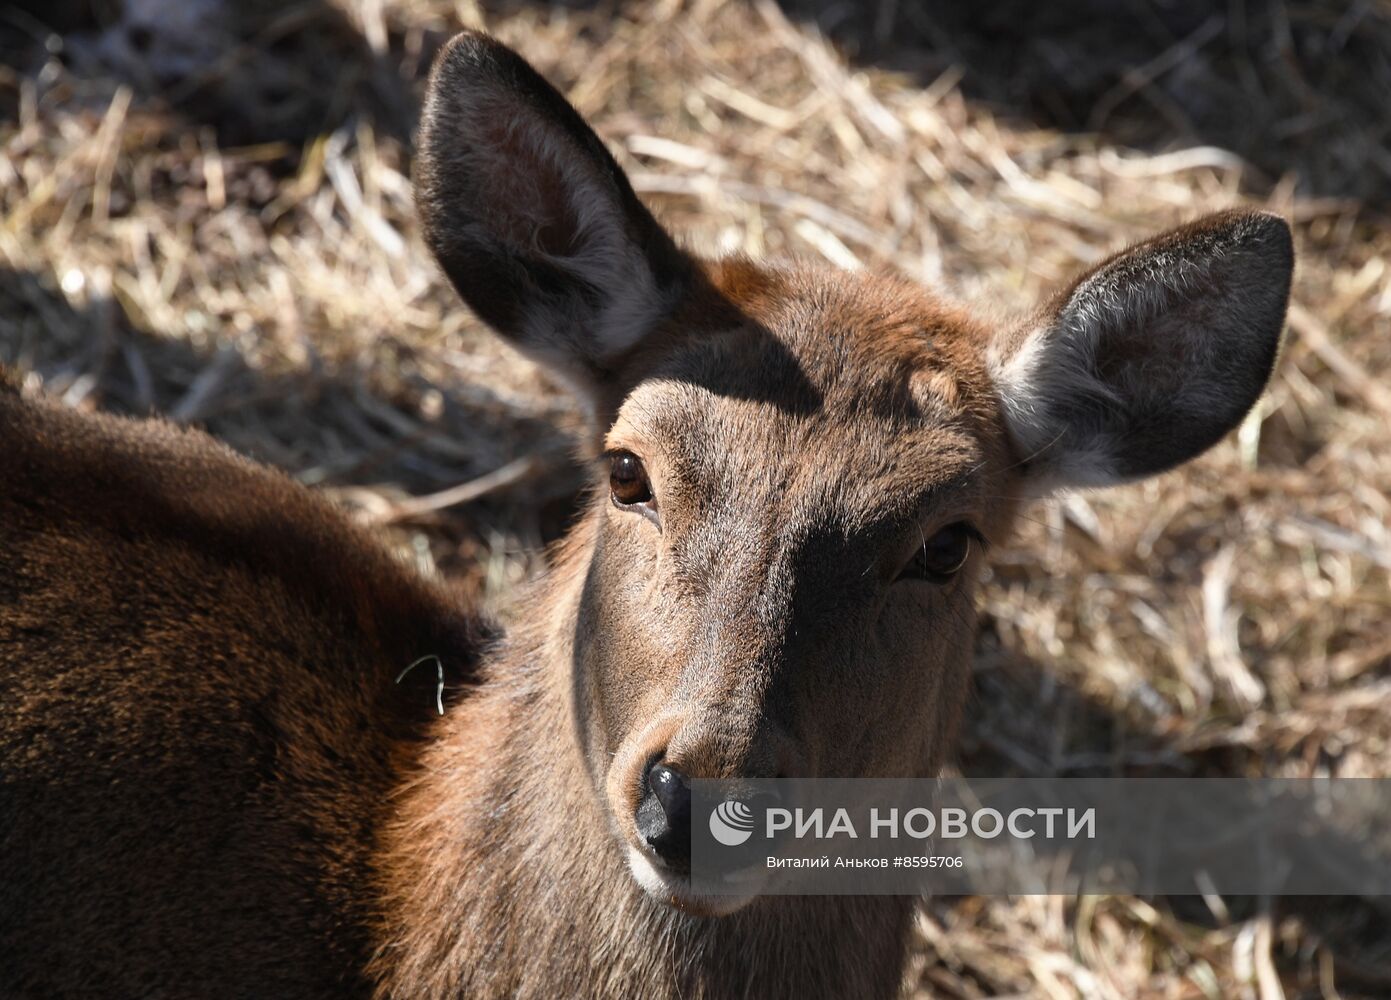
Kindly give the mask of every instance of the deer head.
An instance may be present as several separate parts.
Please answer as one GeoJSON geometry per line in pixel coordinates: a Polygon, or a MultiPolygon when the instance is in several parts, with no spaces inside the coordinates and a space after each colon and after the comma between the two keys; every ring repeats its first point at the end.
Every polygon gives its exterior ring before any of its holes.
{"type": "MultiPolygon", "coordinates": [[[[1290,232],[1277,216],[1246,211],[1211,216],[1116,254],[1021,322],[988,322],[900,278],[839,272],[815,265],[698,260],[682,251],[641,203],[614,158],[568,103],[513,51],[474,33],[451,42],[432,74],[419,143],[417,199],[428,244],[465,301],[503,337],[556,372],[591,404],[602,439],[594,497],[565,559],[575,598],[550,612],[567,640],[574,748],[638,880],[652,895],[686,904],[690,779],[698,777],[930,776],[948,751],[967,688],[974,627],[973,592],[985,549],[1006,539],[1021,499],[1067,486],[1100,486],[1161,472],[1204,451],[1239,422],[1264,388],[1276,357],[1293,265],[1290,232]]],[[[738,907],[736,900],[703,903],[708,911],[738,907]]]]}

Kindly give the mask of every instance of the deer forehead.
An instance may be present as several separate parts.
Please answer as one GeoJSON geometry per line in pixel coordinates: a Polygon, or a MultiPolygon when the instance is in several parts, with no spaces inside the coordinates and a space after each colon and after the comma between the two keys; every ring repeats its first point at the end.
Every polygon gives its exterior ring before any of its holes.
{"type": "Polygon", "coordinates": [[[723,262],[712,272],[722,292],[739,306],[740,323],[701,330],[699,317],[675,317],[669,348],[645,370],[619,408],[605,445],[637,452],[673,499],[704,505],[731,496],[746,508],[775,505],[787,516],[799,504],[854,525],[911,511],[930,493],[963,487],[969,470],[982,468],[995,448],[1003,445],[993,390],[978,355],[979,331],[968,317],[917,288],[894,279],[802,268],[765,268],[746,262],[723,262]]]}

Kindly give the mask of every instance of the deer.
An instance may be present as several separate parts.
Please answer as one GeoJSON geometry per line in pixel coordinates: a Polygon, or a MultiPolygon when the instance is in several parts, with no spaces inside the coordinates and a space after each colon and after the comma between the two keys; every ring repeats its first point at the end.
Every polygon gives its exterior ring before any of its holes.
{"type": "Polygon", "coordinates": [[[1212,214],[1116,252],[1022,317],[970,309],[897,275],[800,262],[698,258],[658,224],[596,132],[520,55],[484,34],[461,33],[442,50],[429,77],[413,171],[423,240],[464,303],[501,337],[546,367],[589,407],[594,433],[582,443],[593,489],[507,631],[445,584],[406,565],[326,499],[198,432],[155,419],[79,413],[8,381],[0,391],[0,976],[6,996],[291,997],[893,997],[899,987],[917,901],[907,896],[719,896],[694,891],[690,868],[691,782],[707,778],[932,777],[947,763],[970,687],[975,595],[989,547],[1005,544],[1021,507],[1059,489],[1101,487],[1159,474],[1205,452],[1245,418],[1276,363],[1294,263],[1290,229],[1279,216],[1251,209],[1212,214]]]}

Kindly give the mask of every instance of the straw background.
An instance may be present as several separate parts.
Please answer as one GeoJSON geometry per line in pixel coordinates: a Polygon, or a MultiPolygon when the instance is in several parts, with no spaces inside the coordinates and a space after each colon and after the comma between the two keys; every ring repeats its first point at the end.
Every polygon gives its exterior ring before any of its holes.
{"type": "MultiPolygon", "coordinates": [[[[1040,505],[993,564],[960,765],[967,773],[1391,776],[1391,17],[1387,0],[1144,0],[1066,4],[684,0],[583,4],[401,0],[185,3],[178,17],[147,17],[156,0],[77,4],[55,0],[0,9],[0,361],[74,407],[161,414],[196,425],[334,496],[409,557],[509,616],[515,584],[544,569],[543,545],[562,531],[583,483],[571,447],[581,414],[560,389],[481,329],[438,276],[419,242],[408,181],[414,113],[432,53],[461,25],[485,26],[530,58],[597,127],[660,216],[697,250],[819,256],[848,267],[891,268],[993,308],[1024,308],[1077,269],[1150,232],[1232,204],[1268,205],[1295,223],[1298,260],[1287,347],[1269,393],[1241,430],[1194,464],[1146,484],[1040,505]]],[[[913,997],[1391,997],[1391,940],[1383,901],[1218,899],[939,898],[925,905],[904,990],[913,997]]]]}

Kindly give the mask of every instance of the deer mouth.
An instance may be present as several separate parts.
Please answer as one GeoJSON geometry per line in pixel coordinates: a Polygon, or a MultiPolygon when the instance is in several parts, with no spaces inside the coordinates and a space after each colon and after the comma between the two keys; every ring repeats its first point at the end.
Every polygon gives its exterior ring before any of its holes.
{"type": "Polygon", "coordinates": [[[641,782],[636,794],[621,800],[619,824],[629,870],[640,888],[655,901],[692,916],[703,917],[725,916],[747,906],[757,894],[716,895],[696,891],[691,875],[691,817],[689,784],[682,775],[664,766],[655,758],[650,758],[644,767],[640,765],[641,782]]]}
{"type": "Polygon", "coordinates": [[[656,761],[650,761],[646,767],[643,782],[644,792],[634,812],[627,845],[628,865],[635,879],[650,896],[682,912],[701,917],[726,916],[748,905],[758,896],[762,880],[751,876],[717,894],[696,890],[692,877],[691,831],[692,813],[689,781],[679,772],[656,761]]]}
{"type": "Polygon", "coordinates": [[[674,870],[651,851],[640,848],[630,843],[627,850],[627,858],[630,871],[638,885],[653,899],[681,912],[695,917],[722,917],[735,913],[752,903],[759,895],[756,888],[741,894],[695,892],[688,868],[684,871],[674,870]]]}
{"type": "Polygon", "coordinates": [[[652,899],[689,915],[704,917],[724,916],[746,907],[760,895],[764,879],[752,877],[710,893],[700,881],[692,879],[693,776],[700,774],[670,752],[672,735],[679,727],[680,719],[664,717],[617,753],[610,766],[607,798],[633,879],[652,899]]]}

